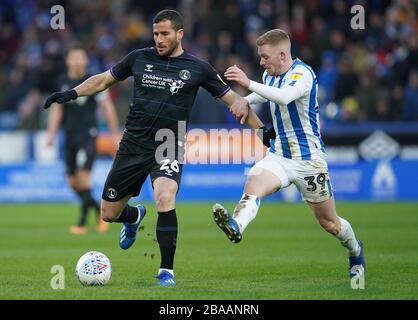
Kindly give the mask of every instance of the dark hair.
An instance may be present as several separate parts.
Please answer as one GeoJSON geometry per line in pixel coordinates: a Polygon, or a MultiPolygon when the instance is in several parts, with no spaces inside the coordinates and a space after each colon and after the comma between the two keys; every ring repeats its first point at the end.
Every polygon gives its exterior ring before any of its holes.
{"type": "Polygon", "coordinates": [[[65,56],[67,57],[70,52],[76,50],[81,50],[85,52],[87,55],[87,51],[86,49],[83,45],[79,43],[76,43],[71,45],[66,49],[65,56]]]}
{"type": "Polygon", "coordinates": [[[157,13],[153,20],[153,24],[158,23],[162,21],[167,20],[171,21],[172,26],[174,30],[179,31],[177,30],[183,29],[183,18],[179,12],[174,10],[166,9],[157,13]]]}

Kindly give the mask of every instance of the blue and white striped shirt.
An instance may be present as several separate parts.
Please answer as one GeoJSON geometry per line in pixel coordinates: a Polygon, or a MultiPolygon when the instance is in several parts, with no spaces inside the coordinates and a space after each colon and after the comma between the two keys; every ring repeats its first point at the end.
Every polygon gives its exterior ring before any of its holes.
{"type": "Polygon", "coordinates": [[[310,67],[299,59],[297,57],[289,70],[283,74],[276,77],[270,75],[265,71],[263,75],[263,83],[268,86],[272,86],[285,89],[288,86],[294,86],[301,94],[297,99],[285,105],[280,104],[270,101],[270,106],[274,127],[277,134],[276,138],[271,141],[270,151],[286,158],[300,160],[309,160],[323,157],[325,153],[324,144],[321,138],[320,129],[317,95],[318,88],[316,76],[311,67],[310,67]]]}

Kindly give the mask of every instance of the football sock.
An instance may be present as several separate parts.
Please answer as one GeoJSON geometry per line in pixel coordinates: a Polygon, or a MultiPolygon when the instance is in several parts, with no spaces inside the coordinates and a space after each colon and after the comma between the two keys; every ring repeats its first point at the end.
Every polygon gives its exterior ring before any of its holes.
{"type": "Polygon", "coordinates": [[[234,214],[233,215],[240,228],[240,232],[242,233],[248,225],[257,215],[260,204],[260,200],[254,195],[246,194],[244,192],[241,199],[237,205],[234,210],[234,214]]]}
{"type": "Polygon", "coordinates": [[[115,221],[115,222],[132,223],[137,223],[140,218],[138,208],[127,205],[126,205],[119,216],[115,221]]]}
{"type": "Polygon", "coordinates": [[[80,210],[81,209],[80,219],[78,223],[78,226],[82,226],[86,225],[87,221],[87,216],[89,207],[89,203],[88,199],[87,192],[90,193],[90,190],[85,190],[81,191],[77,191],[78,196],[79,195],[81,202],[80,210]]]}
{"type": "Polygon", "coordinates": [[[93,197],[91,193],[91,189],[84,189],[86,190],[81,190],[77,192],[81,200],[82,204],[82,213],[80,221],[80,225],[82,223],[85,225],[88,211],[92,206],[94,208],[97,214],[100,214],[100,207],[98,203],[93,197]]]}
{"type": "Polygon", "coordinates": [[[90,191],[89,192],[89,197],[90,207],[93,207],[98,215],[100,215],[100,206],[98,202],[93,198],[90,191]]]}
{"type": "Polygon", "coordinates": [[[91,189],[88,189],[80,192],[84,193],[83,194],[83,199],[84,197],[87,204],[88,204],[89,208],[92,207],[97,211],[100,212],[100,207],[98,203],[93,197],[91,193],[91,189]]]}
{"type": "Polygon", "coordinates": [[[342,245],[348,249],[350,256],[356,256],[360,254],[360,248],[359,246],[353,230],[349,222],[344,219],[340,217],[339,217],[341,224],[341,230],[336,236],[340,241],[342,245]]]}
{"type": "Polygon", "coordinates": [[[160,248],[161,258],[161,263],[160,268],[172,270],[173,268],[177,237],[178,232],[177,227],[178,226],[177,221],[176,210],[175,209],[165,212],[158,212],[158,216],[156,230],[157,240],[160,248]]]}

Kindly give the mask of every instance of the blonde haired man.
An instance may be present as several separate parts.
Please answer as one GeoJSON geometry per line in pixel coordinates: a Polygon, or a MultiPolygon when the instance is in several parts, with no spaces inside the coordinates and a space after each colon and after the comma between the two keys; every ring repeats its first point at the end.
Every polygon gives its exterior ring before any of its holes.
{"type": "Polygon", "coordinates": [[[215,221],[233,243],[240,242],[243,233],[250,221],[256,217],[262,198],[292,184],[296,186],[304,199],[312,210],[320,225],[328,232],[336,237],[349,252],[349,269],[350,277],[365,271],[365,262],[361,241],[357,240],[349,222],[337,215],[327,165],[324,146],[320,132],[317,93],[317,79],[313,69],[297,58],[293,59],[291,55],[291,42],[289,36],[284,30],[275,29],[265,33],[257,39],[258,54],[260,58],[260,64],[265,70],[261,83],[250,80],[243,71],[234,65],[226,70],[225,77],[252,91],[244,100],[233,104],[230,109],[236,117],[242,119],[247,117],[250,105],[269,101],[276,138],[271,140],[269,153],[250,170],[242,197],[232,215],[219,204],[214,204],[213,211],[215,221]]]}

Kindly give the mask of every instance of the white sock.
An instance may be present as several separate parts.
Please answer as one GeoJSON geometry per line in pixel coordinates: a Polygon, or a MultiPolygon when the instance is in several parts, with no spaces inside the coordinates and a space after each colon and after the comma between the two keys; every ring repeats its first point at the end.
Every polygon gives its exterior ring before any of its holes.
{"type": "Polygon", "coordinates": [[[340,217],[339,217],[341,224],[341,228],[340,233],[335,236],[340,240],[341,244],[349,250],[350,257],[351,256],[358,256],[360,253],[360,248],[359,246],[353,230],[349,222],[344,219],[340,217]]]}
{"type": "Polygon", "coordinates": [[[243,233],[245,229],[252,220],[256,217],[260,205],[260,201],[255,195],[245,194],[244,192],[241,199],[237,205],[234,210],[234,215],[233,213],[234,218],[237,222],[240,228],[240,232],[243,233]]]}
{"type": "Polygon", "coordinates": [[[158,275],[159,274],[163,271],[167,271],[168,272],[174,277],[174,273],[173,269],[169,269],[161,268],[160,267],[159,271],[158,275]]]}

